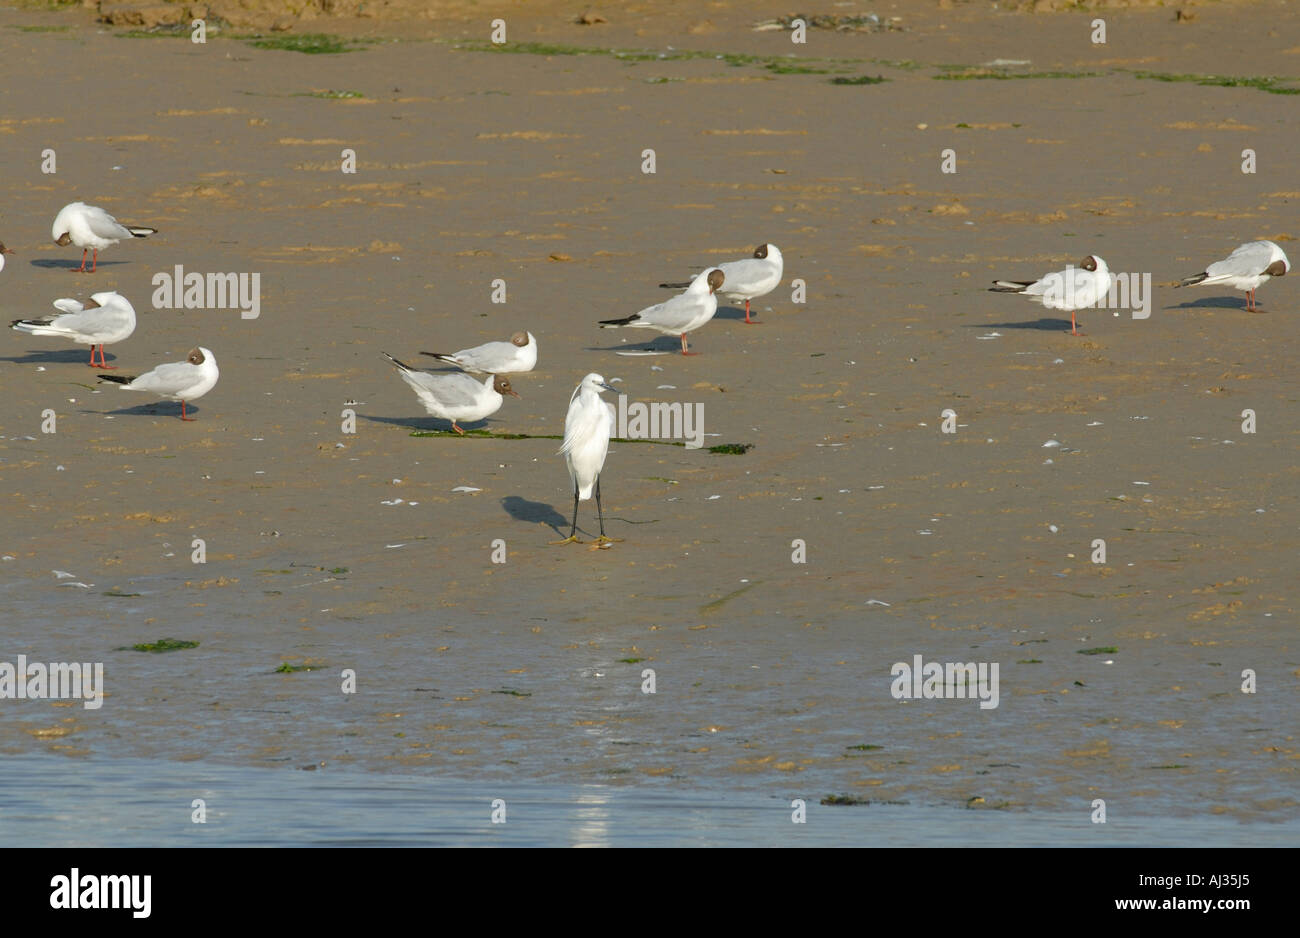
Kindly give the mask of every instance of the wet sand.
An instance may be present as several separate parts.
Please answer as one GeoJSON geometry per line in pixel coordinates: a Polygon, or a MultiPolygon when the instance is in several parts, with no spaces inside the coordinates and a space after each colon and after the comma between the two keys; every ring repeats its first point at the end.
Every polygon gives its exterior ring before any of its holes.
{"type": "MultiPolygon", "coordinates": [[[[825,74],[790,74],[713,59],[626,62],[607,55],[490,54],[432,41],[390,42],[335,57],[114,35],[69,16],[0,10],[0,51],[13,74],[47,74],[39,96],[7,82],[0,131],[13,155],[0,238],[17,252],[0,275],[10,319],[45,314],[53,298],[117,288],[135,303],[141,325],[107,357],[130,374],[204,345],[215,352],[223,378],[181,424],[178,406],[96,385],[81,348],[7,332],[0,355],[0,424],[2,660],[105,660],[109,695],[103,709],[6,700],[0,750],[429,772],[451,778],[715,786],[811,797],[833,792],[927,804],[1086,812],[1093,797],[1127,813],[1274,817],[1296,809],[1296,426],[1292,278],[1266,284],[1255,316],[1232,291],[1160,287],[1261,236],[1292,249],[1297,198],[1291,95],[1138,78],[1131,70],[1285,76],[1298,62],[1294,11],[1263,3],[1174,23],[1168,10],[1113,14],[1107,46],[1087,42],[1087,16],[906,10],[906,33],[812,34],[801,55],[865,60],[825,74]],[[612,550],[548,546],[568,523],[567,477],[555,441],[410,436],[437,426],[381,357],[460,348],[522,328],[538,336],[541,361],[486,427],[500,433],[560,434],[569,393],[587,371],[618,379],[635,399],[702,402],[709,441],[755,444],[742,456],[614,443],[602,481],[612,550]],[[766,242],[785,252],[784,286],[756,303],[761,327],[730,306],[691,339],[700,356],[617,357],[645,337],[594,326],[664,298],[655,285],[766,242]],[[1081,340],[1057,314],[984,289],[994,277],[1031,278],[1092,253],[1157,283],[1150,319],[1086,310],[1081,340]],[[892,699],[889,665],[913,658],[1001,662],[1001,705],[892,699]],[[261,272],[262,312],[151,309],[151,276],[179,264],[188,270],[261,272]],[[105,252],[93,279],[66,273],[80,258],[49,243],[49,220],[75,198],[161,233],[105,252]],[[938,65],[979,65],[1001,58],[1096,77],[937,81],[938,65]],[[159,656],[113,649],[169,635],[200,647],[159,656]],[[97,68],[51,75],[45,64],[70,50],[97,68]],[[881,85],[835,86],[830,77],[887,76],[881,85]],[[341,669],[357,670],[359,694],[339,694],[341,669]],[[1242,669],[1259,672],[1260,694],[1240,694],[1242,669]],[[39,153],[55,148],[59,172],[40,174],[39,153]],[[358,173],[339,172],[341,149],[356,149],[358,173]],[[657,694],[640,694],[641,669],[656,670],[657,694]],[[507,280],[509,303],[490,303],[493,279],[507,280]],[[1239,172],[1245,147],[1258,152],[1258,174],[1239,172]],[[807,303],[790,302],[790,279],[807,281],[807,303]],[[57,434],[39,432],[44,408],[58,412],[57,434]],[[1089,563],[1094,538],[1107,540],[1107,563],[1089,563]],[[944,408],[957,411],[958,433],[939,432],[944,408]],[[12,28],[49,22],[73,27],[53,34],[12,28]],[[951,147],[959,172],[940,173],[940,150],[951,147]],[[194,537],[206,541],[207,564],[189,562],[194,537]],[[656,149],[657,174],[639,171],[645,147],[656,149]],[[1240,432],[1244,408],[1257,412],[1258,433],[1240,432]],[[807,542],[807,564],[790,563],[794,539],[807,542]],[[346,406],[357,411],[357,433],[340,432],[346,406]],[[496,538],[507,541],[508,563],[490,562],[496,538]],[[283,660],[321,670],[273,674],[283,660]],[[1262,36],[1239,11],[1274,24],[1262,36]]],[[[783,56],[795,47],[780,33],[608,23],[607,46],[783,56]]],[[[583,27],[545,23],[541,40],[584,44],[583,27]]]]}

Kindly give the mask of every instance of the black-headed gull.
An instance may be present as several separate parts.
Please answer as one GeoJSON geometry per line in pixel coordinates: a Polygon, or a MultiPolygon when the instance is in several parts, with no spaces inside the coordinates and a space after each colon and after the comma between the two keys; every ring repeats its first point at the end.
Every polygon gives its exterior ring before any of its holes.
{"type": "Polygon", "coordinates": [[[430,415],[451,421],[452,429],[462,436],[465,431],[457,425],[460,420],[471,422],[484,419],[499,410],[504,400],[503,395],[519,396],[511,387],[508,379],[498,375],[491,375],[482,382],[463,373],[437,375],[416,370],[387,354],[382,353],[398,369],[401,376],[413,390],[430,415]]]}
{"type": "Polygon", "coordinates": [[[3,270],[5,263],[5,255],[12,255],[15,253],[13,250],[6,248],[2,242],[0,242],[0,270],[3,270]]]}
{"type": "Polygon", "coordinates": [[[130,302],[115,291],[95,293],[85,302],[67,298],[55,300],[53,304],[62,314],[39,320],[15,320],[10,325],[14,330],[38,336],[55,336],[91,346],[89,366],[115,370],[117,366],[107,366],[104,357],[103,345],[119,343],[132,335],[136,326],[136,314],[130,302]],[[99,349],[99,365],[95,361],[95,347],[99,349]]]}
{"type": "MultiPolygon", "coordinates": [[[[750,317],[750,301],[768,294],[780,284],[783,274],[783,256],[775,245],[768,243],[757,247],[750,258],[724,263],[716,266],[724,273],[725,287],[721,293],[730,300],[745,300],[745,323],[756,324],[750,317]]],[[[662,283],[659,287],[680,289],[689,285],[686,283],[662,283]]]]}
{"type": "Polygon", "coordinates": [[[1015,293],[1027,296],[1047,308],[1071,312],[1072,334],[1078,336],[1076,312],[1095,303],[1108,293],[1111,283],[1111,275],[1104,260],[1094,254],[1082,259],[1077,267],[1069,266],[1063,271],[1054,272],[1032,282],[996,280],[991,292],[1015,293]]]}
{"type": "Polygon", "coordinates": [[[686,337],[688,333],[701,327],[714,317],[717,306],[716,291],[723,285],[725,277],[719,268],[711,268],[696,276],[690,283],[685,292],[665,302],[648,307],[626,318],[599,322],[602,328],[630,327],[652,329],[668,335],[680,334],[683,355],[699,354],[688,351],[686,337]]]}
{"type": "Polygon", "coordinates": [[[97,252],[128,238],[144,238],[158,230],[150,227],[123,225],[103,209],[80,202],[73,202],[63,207],[56,216],[52,228],[52,237],[59,246],[73,245],[83,247],[82,265],[73,272],[86,272],[84,266],[87,252],[93,249],[94,253],[90,273],[94,273],[97,266],[97,252]]]}
{"type": "Polygon", "coordinates": [[[459,367],[466,371],[487,374],[523,373],[531,371],[536,366],[538,347],[535,337],[529,332],[515,332],[508,342],[497,341],[458,351],[451,354],[424,352],[422,354],[459,367]]]}
{"type": "Polygon", "coordinates": [[[572,394],[566,416],[564,440],[557,454],[564,455],[574,492],[574,514],[569,537],[554,544],[581,542],[575,534],[579,501],[590,499],[594,493],[597,506],[600,535],[595,543],[601,546],[615,540],[605,536],[600,496],[600,476],[606,457],[614,423],[612,408],[599,396],[602,390],[624,393],[604,382],[602,375],[592,373],[585,376],[572,394]]]}
{"type": "Polygon", "coordinates": [[[189,352],[185,361],[163,364],[139,376],[99,375],[99,379],[120,384],[124,390],[141,390],[150,392],[169,400],[179,400],[182,404],[182,421],[193,421],[186,414],[186,404],[203,396],[215,386],[219,377],[219,370],[212,352],[206,348],[196,347],[189,352]]]}
{"type": "Polygon", "coordinates": [[[1281,248],[1272,241],[1261,240],[1241,244],[1225,259],[1209,265],[1202,273],[1182,280],[1177,286],[1222,284],[1247,293],[1247,311],[1257,311],[1254,294],[1256,289],[1272,278],[1284,276],[1289,270],[1289,261],[1281,248]]]}

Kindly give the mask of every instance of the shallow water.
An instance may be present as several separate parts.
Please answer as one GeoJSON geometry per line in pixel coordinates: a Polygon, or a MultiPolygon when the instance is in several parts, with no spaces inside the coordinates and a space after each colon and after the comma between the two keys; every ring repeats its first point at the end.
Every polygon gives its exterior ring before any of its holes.
{"type": "Polygon", "coordinates": [[[50,756],[6,756],[0,794],[0,843],[32,846],[998,846],[1287,846],[1300,839],[1300,822],[1244,824],[1227,818],[1117,818],[1097,826],[1080,816],[903,805],[837,806],[807,805],[807,824],[793,824],[789,806],[778,799],[703,790],[650,791],[599,785],[484,784],[404,775],[381,775],[324,769],[312,772],[132,759],[89,760],[50,756]],[[491,823],[493,799],[505,800],[506,823],[491,823]],[[206,824],[192,823],[195,798],[206,802],[206,824]]]}

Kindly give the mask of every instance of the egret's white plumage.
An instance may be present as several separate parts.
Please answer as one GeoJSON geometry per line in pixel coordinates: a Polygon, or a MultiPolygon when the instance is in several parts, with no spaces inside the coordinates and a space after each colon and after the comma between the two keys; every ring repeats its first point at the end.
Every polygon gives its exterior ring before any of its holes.
{"type": "Polygon", "coordinates": [[[666,301],[644,309],[626,318],[599,322],[601,328],[627,327],[652,329],[668,335],[677,334],[681,336],[682,354],[696,354],[687,351],[686,334],[701,327],[713,318],[717,307],[716,291],[723,286],[725,276],[719,268],[711,268],[695,277],[683,293],[666,301]]]}
{"type": "Polygon", "coordinates": [[[219,371],[213,353],[205,347],[196,347],[189,352],[185,361],[163,364],[139,376],[99,375],[100,379],[120,384],[124,390],[141,390],[150,392],[169,400],[180,401],[182,405],[182,420],[193,420],[186,415],[186,404],[203,396],[215,386],[219,377],[219,371]]]}
{"type": "Polygon", "coordinates": [[[103,209],[80,202],[73,202],[63,207],[57,215],[52,226],[52,237],[59,246],[73,245],[83,247],[83,261],[78,271],[83,271],[87,251],[93,249],[95,253],[90,273],[94,272],[97,265],[97,252],[121,241],[132,238],[144,238],[158,230],[150,227],[123,225],[103,209]]]}
{"type": "Polygon", "coordinates": [[[422,354],[459,367],[466,371],[487,374],[511,374],[531,371],[536,366],[538,349],[536,340],[530,332],[515,332],[509,341],[497,341],[461,350],[451,354],[424,352],[422,354]]]}
{"type": "Polygon", "coordinates": [[[1226,258],[1209,265],[1203,272],[1180,282],[1177,286],[1202,285],[1225,285],[1247,293],[1248,302],[1247,309],[1253,311],[1255,307],[1254,291],[1272,278],[1284,276],[1289,270],[1289,261],[1283,250],[1273,241],[1261,240],[1241,244],[1226,258]]]}
{"type": "Polygon", "coordinates": [[[1047,308],[1071,312],[1072,334],[1079,335],[1075,315],[1077,311],[1093,305],[1110,291],[1112,277],[1104,260],[1095,254],[1084,258],[1077,267],[1071,266],[1062,271],[1054,272],[1032,282],[997,280],[990,292],[1006,292],[1024,295],[1047,308]]]}
{"type": "MultiPolygon", "coordinates": [[[[780,283],[783,276],[783,255],[776,245],[768,243],[757,247],[750,258],[718,264],[716,268],[722,271],[725,279],[722,294],[732,300],[745,302],[745,322],[750,324],[750,301],[772,292],[780,283]]],[[[679,288],[688,284],[666,283],[660,287],[679,288]]]]}
{"type": "Polygon", "coordinates": [[[438,375],[416,370],[387,354],[383,353],[398,370],[400,375],[413,390],[430,415],[450,420],[455,431],[463,436],[464,432],[458,425],[459,420],[474,421],[483,419],[499,410],[506,394],[517,397],[508,380],[500,375],[490,375],[482,382],[464,373],[438,375]]]}
{"type": "Polygon", "coordinates": [[[136,326],[136,314],[130,302],[114,291],[94,293],[89,300],[84,302],[69,298],[56,299],[52,306],[61,311],[60,315],[38,320],[15,320],[10,325],[14,330],[38,336],[50,336],[69,339],[76,343],[91,345],[91,357],[89,365],[94,366],[95,345],[99,347],[100,359],[99,367],[110,368],[104,361],[103,346],[120,342],[132,335],[136,326]]]}
{"type": "Polygon", "coordinates": [[[606,457],[615,422],[613,410],[600,396],[602,389],[622,393],[607,383],[601,375],[592,373],[585,376],[572,394],[566,417],[564,438],[558,453],[564,456],[574,491],[574,514],[569,540],[576,541],[576,526],[579,501],[590,499],[594,493],[597,504],[601,543],[607,541],[603,527],[603,512],[601,508],[599,479],[606,457]]]}

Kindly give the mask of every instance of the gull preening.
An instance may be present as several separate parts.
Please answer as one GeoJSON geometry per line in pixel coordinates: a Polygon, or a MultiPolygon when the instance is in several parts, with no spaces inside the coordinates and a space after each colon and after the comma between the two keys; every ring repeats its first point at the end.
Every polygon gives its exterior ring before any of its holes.
{"type": "Polygon", "coordinates": [[[605,461],[614,424],[612,409],[600,396],[602,390],[624,393],[604,382],[603,376],[592,373],[585,376],[572,394],[566,417],[564,440],[558,453],[564,456],[573,487],[574,497],[574,515],[569,537],[557,544],[581,542],[576,535],[576,529],[579,501],[590,499],[594,493],[597,506],[600,535],[595,543],[602,546],[616,540],[605,536],[600,495],[600,475],[605,461]]]}
{"type": "Polygon", "coordinates": [[[448,354],[427,352],[420,353],[443,362],[455,365],[466,371],[487,374],[523,373],[533,370],[537,361],[537,343],[531,332],[515,332],[508,342],[496,341],[448,354]]]}
{"type": "Polygon", "coordinates": [[[4,244],[0,241],[0,270],[3,270],[5,263],[5,255],[12,255],[15,253],[13,250],[6,248],[4,244]]]}
{"type": "Polygon", "coordinates": [[[203,396],[215,386],[219,377],[219,371],[213,353],[206,348],[196,347],[189,352],[186,361],[162,364],[139,376],[98,375],[100,379],[120,384],[124,390],[139,390],[148,391],[169,400],[180,401],[182,405],[181,420],[194,421],[186,414],[186,404],[203,396]]]}
{"type": "Polygon", "coordinates": [[[724,284],[725,274],[718,268],[712,268],[697,275],[690,283],[685,292],[664,302],[644,309],[626,318],[599,322],[602,328],[632,327],[653,329],[668,335],[680,334],[683,355],[699,354],[688,351],[686,337],[688,333],[701,327],[714,317],[717,306],[716,291],[724,284]]]}
{"type": "MultiPolygon", "coordinates": [[[[716,266],[724,274],[725,288],[721,293],[730,300],[745,300],[745,323],[756,324],[750,317],[750,301],[771,293],[780,283],[783,275],[783,256],[776,246],[770,243],[758,246],[750,258],[724,263],[716,266]]],[[[686,288],[688,283],[661,283],[660,288],[686,288]]]]}
{"type": "Polygon", "coordinates": [[[1182,280],[1177,286],[1222,284],[1247,293],[1247,311],[1256,312],[1255,290],[1272,278],[1284,276],[1289,270],[1289,261],[1281,248],[1272,241],[1261,240],[1241,244],[1225,259],[1209,265],[1202,273],[1182,280]]]}
{"type": "Polygon", "coordinates": [[[128,238],[144,238],[158,230],[150,227],[123,225],[103,209],[80,202],[73,202],[63,207],[55,218],[52,228],[52,237],[59,246],[75,245],[84,248],[81,266],[73,271],[94,273],[97,268],[97,252],[128,238]],[[87,253],[90,249],[94,251],[91,270],[86,272],[84,265],[87,253]]]}
{"type": "Polygon", "coordinates": [[[1063,271],[1054,272],[1034,281],[1018,281],[996,280],[990,291],[1023,294],[1046,308],[1071,312],[1071,335],[1084,335],[1077,330],[1076,311],[1095,304],[1108,293],[1111,285],[1111,275],[1104,260],[1094,254],[1083,259],[1077,267],[1069,266],[1063,271]]]}
{"type": "Polygon", "coordinates": [[[67,298],[55,300],[52,305],[62,313],[45,319],[16,320],[11,323],[11,329],[38,336],[52,336],[91,346],[89,366],[95,367],[95,347],[100,351],[98,367],[115,371],[116,366],[107,366],[104,357],[103,345],[118,343],[131,336],[136,326],[136,314],[130,302],[114,291],[95,293],[85,302],[67,298]]]}
{"type": "Polygon", "coordinates": [[[481,420],[493,414],[500,409],[504,399],[503,395],[519,396],[511,387],[508,379],[499,375],[490,375],[484,383],[464,373],[438,375],[416,370],[386,353],[381,353],[399,370],[399,374],[413,390],[430,415],[451,421],[452,429],[463,436],[465,431],[457,424],[462,420],[469,422],[481,420]]]}

